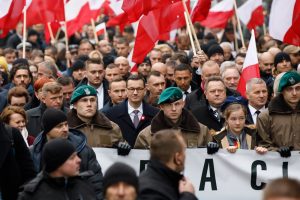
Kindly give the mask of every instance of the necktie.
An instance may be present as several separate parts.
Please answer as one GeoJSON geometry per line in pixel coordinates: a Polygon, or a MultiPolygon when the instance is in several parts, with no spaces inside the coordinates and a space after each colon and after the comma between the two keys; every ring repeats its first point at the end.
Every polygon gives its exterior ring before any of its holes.
{"type": "Polygon", "coordinates": [[[217,110],[214,110],[213,113],[215,117],[216,117],[219,122],[220,120],[220,116],[217,110]]]}
{"type": "Polygon", "coordinates": [[[136,129],[139,123],[139,117],[138,116],[139,110],[134,110],[133,112],[134,114],[133,123],[135,127],[136,129]]]}
{"type": "Polygon", "coordinates": [[[257,116],[262,112],[258,110],[255,112],[257,116]]]}

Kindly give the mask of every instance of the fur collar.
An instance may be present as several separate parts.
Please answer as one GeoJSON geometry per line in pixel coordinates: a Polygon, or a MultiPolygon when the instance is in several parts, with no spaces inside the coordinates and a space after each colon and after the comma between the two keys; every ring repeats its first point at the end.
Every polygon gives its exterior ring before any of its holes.
{"type": "MultiPolygon", "coordinates": [[[[90,125],[92,125],[107,129],[111,129],[113,128],[109,119],[101,113],[102,112],[97,111],[95,116],[94,116],[92,120],[89,124],[90,125]]],[[[68,114],[68,122],[70,127],[75,128],[79,128],[83,126],[87,125],[87,123],[82,121],[77,115],[77,113],[75,109],[72,109],[68,114]]]]}
{"type": "Polygon", "coordinates": [[[161,111],[152,119],[151,126],[151,132],[154,133],[164,129],[181,129],[182,131],[198,133],[200,132],[200,128],[199,124],[197,120],[188,110],[184,109],[183,110],[181,116],[177,123],[175,124],[172,122],[166,117],[164,115],[163,111],[161,111]],[[155,123],[155,127],[154,125],[155,123]]]}
{"type": "Polygon", "coordinates": [[[271,100],[268,107],[269,113],[280,113],[284,114],[287,113],[300,112],[300,101],[299,101],[295,111],[288,105],[284,99],[282,94],[278,95],[280,96],[277,96],[271,100]]]}

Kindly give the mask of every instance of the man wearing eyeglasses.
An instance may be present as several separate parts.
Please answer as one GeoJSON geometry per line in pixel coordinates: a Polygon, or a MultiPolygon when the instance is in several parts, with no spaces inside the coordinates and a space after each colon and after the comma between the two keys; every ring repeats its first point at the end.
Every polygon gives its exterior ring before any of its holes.
{"type": "Polygon", "coordinates": [[[123,137],[129,144],[132,148],[135,143],[136,138],[139,132],[149,125],[150,125],[152,118],[158,113],[158,109],[150,105],[143,101],[146,92],[145,85],[145,81],[142,76],[138,75],[131,75],[127,80],[126,84],[127,92],[128,99],[117,105],[112,108],[106,112],[106,116],[112,121],[119,125],[121,129],[123,137]]]}
{"type": "Polygon", "coordinates": [[[134,148],[143,149],[149,149],[152,137],[158,132],[162,130],[169,129],[173,129],[181,131],[182,135],[187,146],[187,148],[194,148],[206,146],[212,139],[208,129],[206,126],[198,122],[196,118],[188,111],[184,107],[184,103],[182,91],[177,87],[169,87],[162,92],[159,98],[158,104],[161,110],[152,120],[150,125],[140,132],[135,143],[134,148]]]}

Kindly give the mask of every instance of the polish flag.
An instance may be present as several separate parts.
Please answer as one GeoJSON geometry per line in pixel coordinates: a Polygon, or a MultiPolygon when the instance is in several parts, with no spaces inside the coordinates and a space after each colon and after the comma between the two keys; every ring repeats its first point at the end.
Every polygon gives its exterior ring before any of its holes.
{"type": "Polygon", "coordinates": [[[246,97],[246,85],[247,81],[253,78],[260,78],[260,76],[258,60],[256,45],[254,29],[251,32],[251,37],[247,52],[243,66],[241,75],[237,89],[237,91],[239,91],[243,97],[246,97]]]}
{"type": "Polygon", "coordinates": [[[210,9],[208,14],[205,20],[204,20],[199,23],[203,26],[211,28],[225,28],[229,19],[231,18],[234,13],[234,0],[224,0],[218,3],[210,9]]]}
{"type": "Polygon", "coordinates": [[[66,3],[65,8],[65,10],[67,26],[68,36],[70,36],[83,27],[83,25],[91,23],[91,19],[95,19],[100,13],[101,7],[104,2],[104,0],[70,0],[66,3]]]}
{"type": "Polygon", "coordinates": [[[248,1],[238,8],[237,12],[240,20],[241,20],[242,23],[246,25],[249,30],[254,29],[258,26],[259,26],[263,25],[264,21],[263,11],[262,0],[248,0],[248,1]]]}
{"type": "Polygon", "coordinates": [[[64,0],[50,0],[52,1],[46,0],[27,0],[26,5],[28,7],[26,10],[27,18],[26,25],[29,26],[36,24],[43,24],[47,25],[48,22],[61,21],[65,21],[64,0]]]}
{"type": "Polygon", "coordinates": [[[95,27],[96,34],[99,35],[97,36],[102,35],[106,33],[106,27],[104,22],[99,24],[95,27]]]}
{"type": "Polygon", "coordinates": [[[208,16],[211,5],[211,0],[198,0],[194,5],[191,12],[191,18],[192,22],[200,22],[204,20],[208,16]]]}
{"type": "Polygon", "coordinates": [[[279,40],[296,46],[300,46],[300,1],[298,0],[273,0],[273,2],[271,8],[269,26],[269,32],[272,37],[279,40]]]}
{"type": "Polygon", "coordinates": [[[122,33],[125,27],[125,26],[130,24],[127,13],[125,13],[122,9],[123,0],[110,0],[109,8],[113,11],[114,15],[109,20],[106,25],[107,25],[107,27],[119,26],[120,28],[120,30],[122,33]]]}
{"type": "Polygon", "coordinates": [[[10,30],[15,28],[17,24],[21,19],[23,9],[26,3],[25,0],[1,0],[0,13],[0,38],[5,37],[10,30]]]}

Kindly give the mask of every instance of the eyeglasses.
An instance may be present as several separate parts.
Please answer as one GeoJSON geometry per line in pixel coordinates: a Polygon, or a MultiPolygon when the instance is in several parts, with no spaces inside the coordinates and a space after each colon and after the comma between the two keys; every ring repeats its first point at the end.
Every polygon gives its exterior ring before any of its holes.
{"type": "Polygon", "coordinates": [[[138,92],[143,91],[145,89],[143,88],[127,88],[128,91],[133,92],[136,90],[138,92]]]}

